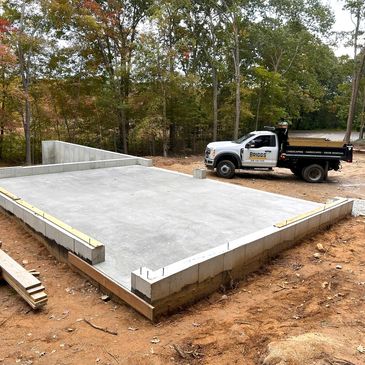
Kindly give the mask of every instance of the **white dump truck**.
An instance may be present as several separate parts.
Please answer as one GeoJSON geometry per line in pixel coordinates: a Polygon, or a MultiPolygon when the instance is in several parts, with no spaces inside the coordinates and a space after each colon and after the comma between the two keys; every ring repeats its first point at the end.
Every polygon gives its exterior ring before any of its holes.
{"type": "Polygon", "coordinates": [[[208,144],[205,153],[205,164],[208,169],[215,169],[218,176],[229,179],[234,177],[236,170],[272,170],[273,167],[285,168],[289,169],[296,175],[311,183],[317,183],[326,180],[327,176],[329,170],[339,170],[341,165],[341,161],[352,162],[353,154],[353,145],[340,142],[334,142],[326,139],[312,138],[289,138],[287,125],[284,124],[277,127],[265,127],[265,130],[252,132],[235,141],[212,142],[208,144]]]}

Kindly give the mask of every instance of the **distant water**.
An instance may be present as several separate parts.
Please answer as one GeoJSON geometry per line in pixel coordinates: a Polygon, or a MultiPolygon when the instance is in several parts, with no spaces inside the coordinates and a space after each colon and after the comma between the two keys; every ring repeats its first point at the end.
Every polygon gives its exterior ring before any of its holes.
{"type": "MultiPolygon", "coordinates": [[[[289,131],[289,136],[296,137],[317,138],[326,138],[332,141],[342,141],[345,135],[345,131],[332,131],[320,130],[318,131],[289,131]]],[[[353,132],[351,136],[351,140],[354,141],[358,139],[359,137],[359,133],[357,132],[353,132]]]]}

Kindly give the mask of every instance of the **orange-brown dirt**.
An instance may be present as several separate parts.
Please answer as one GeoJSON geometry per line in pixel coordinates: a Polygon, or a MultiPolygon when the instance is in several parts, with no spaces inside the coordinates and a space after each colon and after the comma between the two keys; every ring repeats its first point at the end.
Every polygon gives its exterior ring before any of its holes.
{"type": "MultiPolygon", "coordinates": [[[[365,217],[345,219],[333,227],[304,240],[295,247],[283,253],[263,268],[229,290],[218,292],[177,314],[164,318],[157,324],[150,323],[129,307],[100,299],[101,293],[84,278],[74,272],[65,264],[57,262],[38,241],[13,217],[0,212],[0,239],[6,252],[28,269],[35,269],[41,272],[40,279],[45,286],[49,297],[49,304],[40,312],[33,312],[4,281],[0,287],[0,364],[184,364],[199,364],[334,365],[365,365],[365,217]],[[117,332],[117,336],[94,328],[82,319],[87,319],[97,326],[117,332]],[[321,258],[315,258],[313,253],[319,253],[321,258]]],[[[365,198],[365,155],[358,154],[353,164],[345,164],[342,172],[336,173],[330,172],[329,182],[321,184],[306,184],[285,171],[277,170],[271,173],[245,173],[229,182],[321,202],[331,197],[338,196],[365,198]]],[[[156,166],[188,173],[202,165],[199,156],[180,159],[154,158],[156,166]]],[[[217,178],[210,172],[208,178],[217,178]]]]}

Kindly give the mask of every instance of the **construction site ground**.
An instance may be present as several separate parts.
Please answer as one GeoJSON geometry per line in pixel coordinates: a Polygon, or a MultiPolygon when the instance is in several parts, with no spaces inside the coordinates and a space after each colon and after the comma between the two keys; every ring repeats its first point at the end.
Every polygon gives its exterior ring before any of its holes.
{"type": "MultiPolygon", "coordinates": [[[[260,270],[241,282],[232,282],[230,288],[226,288],[171,316],[162,318],[159,323],[151,323],[127,306],[102,298],[102,293],[86,279],[52,257],[37,238],[14,218],[0,211],[0,239],[4,250],[25,267],[39,271],[49,299],[48,305],[40,312],[33,312],[21,298],[4,281],[0,286],[0,364],[165,364],[230,364],[301,365],[305,364],[332,365],[365,364],[365,217],[347,218],[335,226],[303,240],[295,247],[281,254],[260,270]]],[[[336,196],[365,199],[365,154],[356,154],[352,164],[344,164],[342,172],[330,172],[328,182],[321,184],[308,184],[297,178],[288,171],[275,168],[273,172],[244,172],[228,182],[253,188],[320,202],[336,196]]],[[[194,168],[203,167],[200,156],[185,158],[153,158],[156,166],[191,174],[194,168]]],[[[208,173],[208,178],[218,178],[212,173],[208,173]]]]}

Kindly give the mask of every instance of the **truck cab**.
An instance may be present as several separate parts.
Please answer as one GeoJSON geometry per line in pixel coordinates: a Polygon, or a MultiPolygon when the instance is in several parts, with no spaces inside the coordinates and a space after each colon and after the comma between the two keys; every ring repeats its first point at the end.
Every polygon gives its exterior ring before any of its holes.
{"type": "Polygon", "coordinates": [[[232,173],[232,169],[239,168],[272,168],[277,166],[279,154],[279,141],[276,133],[269,131],[256,131],[250,133],[235,141],[213,142],[207,145],[205,153],[205,163],[207,167],[212,169],[216,168],[219,176],[228,178],[233,177],[232,173]]]}

